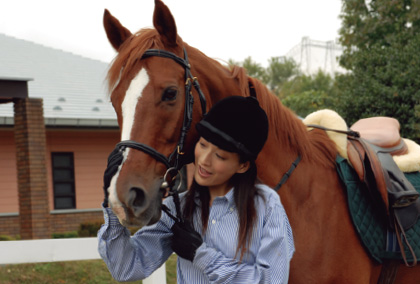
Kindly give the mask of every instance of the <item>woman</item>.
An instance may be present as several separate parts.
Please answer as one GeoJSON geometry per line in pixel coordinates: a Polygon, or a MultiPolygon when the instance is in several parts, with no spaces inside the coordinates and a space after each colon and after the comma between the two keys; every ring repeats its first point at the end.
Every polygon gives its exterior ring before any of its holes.
{"type": "MultiPolygon", "coordinates": [[[[191,189],[180,196],[184,222],[176,222],[163,212],[161,219],[154,225],[142,228],[131,237],[128,230],[122,226],[110,208],[104,208],[105,223],[98,233],[99,251],[114,278],[120,281],[131,281],[145,278],[162,265],[173,252],[178,253],[177,274],[178,283],[287,283],[290,261],[294,252],[293,237],[287,216],[276,192],[267,186],[257,183],[257,171],[255,160],[265,143],[268,133],[268,123],[266,114],[260,107],[256,99],[233,96],[216,103],[203,120],[198,123],[196,128],[201,137],[195,147],[195,167],[191,189]]],[[[175,207],[172,198],[167,198],[163,203],[174,213],[175,207]]]]}

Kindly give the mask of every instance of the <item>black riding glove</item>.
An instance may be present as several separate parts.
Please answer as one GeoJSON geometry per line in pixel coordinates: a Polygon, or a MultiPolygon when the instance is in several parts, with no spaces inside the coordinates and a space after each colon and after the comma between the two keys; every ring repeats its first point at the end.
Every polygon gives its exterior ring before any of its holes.
{"type": "Polygon", "coordinates": [[[192,262],[195,256],[196,251],[199,246],[203,243],[203,241],[199,233],[196,232],[189,222],[178,222],[177,220],[171,229],[173,233],[171,248],[177,255],[192,262]]]}
{"type": "Polygon", "coordinates": [[[111,153],[108,158],[107,167],[104,173],[103,181],[104,199],[103,205],[108,208],[108,194],[109,196],[108,190],[112,178],[115,174],[117,172],[118,168],[121,163],[123,159],[123,155],[119,148],[117,146],[111,153]]]}

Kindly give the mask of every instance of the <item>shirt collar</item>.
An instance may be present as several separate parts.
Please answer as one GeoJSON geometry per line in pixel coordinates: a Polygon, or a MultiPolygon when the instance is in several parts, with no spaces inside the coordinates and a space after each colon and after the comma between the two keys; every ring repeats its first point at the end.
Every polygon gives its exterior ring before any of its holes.
{"type": "MultiPolygon", "coordinates": [[[[217,198],[225,198],[227,200],[229,208],[230,207],[235,206],[234,197],[234,189],[233,187],[223,196],[217,198]]],[[[198,195],[200,193],[196,192],[195,195],[195,201],[198,206],[201,206],[201,202],[198,195]]]]}
{"type": "Polygon", "coordinates": [[[232,187],[224,197],[227,199],[229,206],[230,208],[233,204],[234,206],[234,188],[232,187]]]}

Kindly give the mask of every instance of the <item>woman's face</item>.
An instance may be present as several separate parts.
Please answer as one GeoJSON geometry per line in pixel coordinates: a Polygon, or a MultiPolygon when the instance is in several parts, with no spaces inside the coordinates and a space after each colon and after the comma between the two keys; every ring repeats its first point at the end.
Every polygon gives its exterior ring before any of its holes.
{"type": "Polygon", "coordinates": [[[195,166],[194,177],[196,182],[202,186],[207,186],[211,192],[212,191],[218,195],[225,195],[230,188],[229,183],[230,178],[236,173],[243,173],[247,171],[250,165],[250,162],[240,163],[240,159],[238,154],[222,150],[213,144],[201,137],[197,143],[195,149],[195,166]]]}

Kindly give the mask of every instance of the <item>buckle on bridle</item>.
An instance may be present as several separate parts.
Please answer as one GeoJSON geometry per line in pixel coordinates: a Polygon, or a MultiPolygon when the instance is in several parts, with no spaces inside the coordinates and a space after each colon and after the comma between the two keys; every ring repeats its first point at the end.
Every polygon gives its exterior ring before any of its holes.
{"type": "Polygon", "coordinates": [[[160,188],[165,190],[169,187],[168,195],[163,197],[173,196],[175,207],[176,213],[176,217],[172,215],[169,209],[169,208],[164,205],[162,205],[162,210],[168,214],[173,220],[181,222],[183,220],[181,211],[180,206],[180,201],[178,193],[182,185],[182,176],[177,168],[173,167],[170,167],[166,172],[164,176],[163,181],[160,188]],[[174,183],[176,179],[177,175],[181,176],[180,177],[180,181],[178,186],[177,189],[173,189],[174,183]],[[175,175],[174,176],[168,174],[175,171],[175,175]]]}
{"type": "Polygon", "coordinates": [[[179,191],[182,185],[183,180],[182,179],[182,174],[180,174],[180,171],[174,167],[172,167],[168,169],[164,175],[163,180],[163,181],[160,187],[161,189],[165,189],[169,188],[169,195],[173,195],[174,193],[179,191]],[[174,184],[174,183],[178,174],[180,177],[180,181],[178,186],[175,191],[173,188],[174,184]],[[172,173],[175,172],[175,173],[173,176],[172,173]]]}
{"type": "Polygon", "coordinates": [[[177,153],[180,155],[184,155],[185,153],[186,152],[182,152],[181,149],[180,145],[178,145],[177,148],[177,153]]]}

